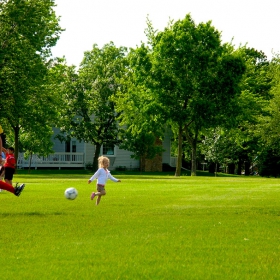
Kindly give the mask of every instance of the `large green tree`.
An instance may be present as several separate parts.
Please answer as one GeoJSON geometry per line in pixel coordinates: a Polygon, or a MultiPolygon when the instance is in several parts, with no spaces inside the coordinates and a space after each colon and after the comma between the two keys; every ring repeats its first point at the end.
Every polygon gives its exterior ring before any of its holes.
{"type": "Polygon", "coordinates": [[[51,106],[53,97],[51,92],[46,91],[47,78],[50,65],[48,60],[51,54],[51,49],[56,43],[62,30],[59,25],[59,18],[57,18],[53,9],[55,2],[50,0],[7,0],[0,3],[0,76],[1,76],[0,83],[1,102],[0,107],[0,117],[7,120],[8,125],[7,129],[11,129],[14,133],[16,157],[18,153],[18,141],[21,128],[31,132],[39,126],[51,125],[53,115],[55,107],[51,106]]]}
{"type": "Polygon", "coordinates": [[[119,132],[119,127],[117,123],[117,119],[118,115],[115,109],[115,103],[114,96],[121,86],[120,81],[126,65],[126,48],[122,47],[118,48],[111,42],[100,48],[95,43],[92,50],[85,52],[83,60],[78,73],[76,73],[74,68],[71,66],[66,74],[68,80],[61,89],[61,93],[65,103],[62,109],[61,123],[60,126],[63,135],[59,138],[64,139],[68,137],[75,137],[79,140],[85,142],[95,144],[95,152],[93,156],[93,167],[96,169],[98,165],[98,159],[103,144],[119,144],[118,134],[119,132]]]}
{"type": "Polygon", "coordinates": [[[258,160],[258,164],[260,175],[265,176],[271,176],[271,175],[276,177],[280,175],[280,142],[279,138],[280,132],[280,90],[280,56],[278,53],[272,60],[270,64],[269,70],[272,80],[270,93],[272,96],[268,104],[265,108],[267,113],[266,115],[260,115],[258,125],[255,130],[255,133],[260,137],[262,145],[259,154],[258,160]]]}
{"type": "Polygon", "coordinates": [[[211,22],[196,24],[188,14],[184,19],[176,22],[171,22],[161,33],[154,30],[151,23],[148,24],[147,32],[150,43],[152,47],[152,63],[151,74],[154,82],[151,83],[153,92],[157,101],[161,106],[165,120],[171,122],[174,133],[178,138],[178,158],[175,176],[179,176],[181,171],[182,161],[182,149],[183,137],[185,136],[192,150],[192,175],[196,175],[196,158],[197,140],[202,129],[216,125],[230,112],[229,104],[231,99],[239,92],[238,84],[245,69],[243,59],[238,54],[233,52],[231,48],[226,45],[222,45],[220,33],[211,25],[211,22]]]}
{"type": "Polygon", "coordinates": [[[145,172],[147,160],[152,160],[157,156],[162,154],[162,147],[161,142],[166,124],[159,119],[158,109],[158,105],[153,95],[147,85],[150,79],[150,74],[151,64],[149,50],[143,43],[141,46],[135,49],[131,49],[127,57],[128,65],[122,79],[122,86],[119,91],[116,100],[117,107],[116,108],[119,113],[120,131],[121,132],[120,136],[122,139],[121,148],[128,150],[132,152],[132,157],[140,160],[140,170],[145,172]]]}
{"type": "Polygon", "coordinates": [[[216,137],[211,136],[211,133],[205,134],[207,145],[203,149],[207,151],[207,159],[219,158],[219,162],[228,162],[229,165],[237,165],[237,172],[239,175],[244,168],[246,176],[250,174],[249,166],[252,166],[255,159],[261,150],[263,145],[259,132],[261,125],[260,120],[269,118],[267,107],[272,96],[270,91],[272,83],[272,79],[270,73],[270,64],[263,52],[244,46],[239,48],[237,51],[243,58],[245,62],[246,68],[239,85],[242,94],[236,96],[231,102],[232,112],[231,118],[226,119],[220,126],[222,132],[219,136],[219,144],[217,148],[216,137]],[[211,149],[207,148],[214,146],[216,155],[211,154],[211,149]],[[210,143],[212,138],[212,144],[210,143]]]}
{"type": "Polygon", "coordinates": [[[269,70],[270,76],[272,80],[270,93],[272,97],[266,107],[264,107],[267,113],[266,115],[259,115],[259,128],[257,132],[261,138],[264,144],[270,148],[280,153],[280,143],[279,139],[280,129],[280,55],[276,55],[271,62],[269,66],[269,70]]]}

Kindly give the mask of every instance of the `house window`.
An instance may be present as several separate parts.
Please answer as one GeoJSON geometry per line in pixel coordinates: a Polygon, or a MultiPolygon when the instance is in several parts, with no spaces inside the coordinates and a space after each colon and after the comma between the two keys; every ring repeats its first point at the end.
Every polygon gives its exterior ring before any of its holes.
{"type": "Polygon", "coordinates": [[[112,155],[116,154],[114,152],[114,145],[112,144],[103,144],[103,155],[112,155]]]}
{"type": "Polygon", "coordinates": [[[72,141],[72,152],[76,153],[76,149],[77,145],[76,147],[76,141],[72,141]]]}
{"type": "Polygon", "coordinates": [[[68,140],[65,142],[65,152],[70,152],[70,150],[71,144],[70,146],[71,142],[72,141],[68,140]]]}

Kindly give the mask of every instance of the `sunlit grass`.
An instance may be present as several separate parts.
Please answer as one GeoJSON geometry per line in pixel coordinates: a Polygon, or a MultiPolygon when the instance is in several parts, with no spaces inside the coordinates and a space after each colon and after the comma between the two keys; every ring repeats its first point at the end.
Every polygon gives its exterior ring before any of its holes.
{"type": "Polygon", "coordinates": [[[21,172],[15,175],[15,181],[26,182],[26,188],[19,198],[5,192],[0,194],[0,201],[2,208],[0,215],[1,222],[0,257],[1,262],[0,279],[280,279],[280,203],[280,180],[255,177],[195,177],[183,176],[179,178],[164,174],[112,174],[123,181],[121,183],[107,182],[107,194],[97,207],[89,197],[95,186],[87,184],[90,172],[71,172],[32,172],[28,174],[21,172]],[[66,200],[63,195],[65,189],[74,186],[79,192],[78,198],[73,201],[66,200]]]}

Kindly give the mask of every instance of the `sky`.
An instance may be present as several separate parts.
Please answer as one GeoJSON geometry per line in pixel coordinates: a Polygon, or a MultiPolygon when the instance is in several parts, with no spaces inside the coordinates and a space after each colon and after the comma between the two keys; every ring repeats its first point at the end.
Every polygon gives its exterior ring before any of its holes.
{"type": "Polygon", "coordinates": [[[184,18],[189,13],[196,24],[204,22],[212,21],[212,25],[221,33],[222,42],[224,43],[232,41],[236,48],[243,45],[254,48],[265,53],[270,60],[273,56],[273,53],[280,53],[280,0],[55,0],[56,5],[55,10],[57,16],[60,16],[60,26],[65,29],[55,47],[52,48],[53,57],[65,57],[68,65],[72,65],[79,66],[83,58],[85,51],[90,51],[95,43],[100,48],[111,41],[118,47],[123,46],[129,48],[133,48],[140,46],[141,42],[147,43],[147,39],[145,33],[147,17],[150,19],[154,28],[160,31],[164,30],[170,20],[178,21],[184,18]]]}

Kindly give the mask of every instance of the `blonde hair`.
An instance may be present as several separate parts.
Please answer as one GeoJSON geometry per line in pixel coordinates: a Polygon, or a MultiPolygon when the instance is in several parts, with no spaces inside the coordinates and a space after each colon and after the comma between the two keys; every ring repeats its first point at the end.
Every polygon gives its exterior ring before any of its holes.
{"type": "Polygon", "coordinates": [[[98,159],[99,168],[104,168],[104,165],[107,161],[109,167],[110,162],[109,158],[104,156],[100,156],[98,159]]]}

